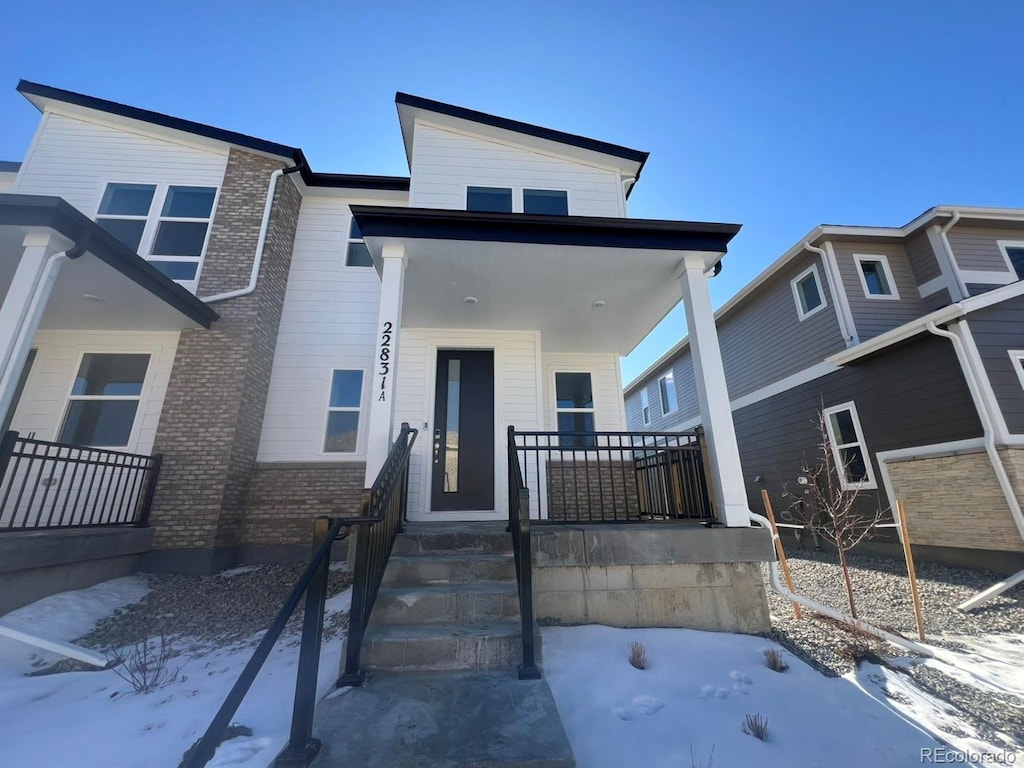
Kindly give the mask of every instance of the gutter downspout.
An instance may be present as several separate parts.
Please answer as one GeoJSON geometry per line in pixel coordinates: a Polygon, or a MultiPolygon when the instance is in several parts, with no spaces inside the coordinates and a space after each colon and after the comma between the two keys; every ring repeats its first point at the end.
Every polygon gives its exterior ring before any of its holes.
{"type": "Polygon", "coordinates": [[[824,249],[811,245],[810,241],[804,241],[803,248],[817,254],[821,257],[823,267],[835,307],[838,324],[845,343],[848,348],[860,342],[852,326],[852,314],[848,315],[849,309],[845,302],[845,291],[842,295],[842,300],[837,289],[837,281],[841,285],[841,275],[837,275],[838,268],[833,262],[833,255],[824,249]]]}
{"type": "Polygon", "coordinates": [[[960,211],[954,210],[950,220],[939,229],[939,237],[944,249],[957,285],[962,294],[963,300],[970,297],[966,284],[963,280],[948,237],[948,232],[959,222],[961,215],[960,211]]]}
{"type": "MultiPolygon", "coordinates": [[[[970,365],[961,339],[956,334],[944,329],[938,328],[934,322],[929,322],[927,328],[932,334],[947,338],[952,342],[973,399],[983,427],[985,448],[1019,534],[1024,541],[1024,514],[1015,494],[1010,480],[995,444],[995,437],[991,418],[980,395],[980,391],[975,372],[970,365]]],[[[959,610],[967,611],[975,608],[1013,586],[1024,579],[1024,570],[1015,575],[979,593],[957,606],[959,610]]]]}
{"type": "MultiPolygon", "coordinates": [[[[779,567],[777,559],[773,559],[769,564],[769,580],[773,589],[788,600],[884,640],[892,644],[926,657],[934,657],[934,653],[929,649],[908,639],[892,634],[874,626],[791,591],[783,583],[779,575],[779,567]]],[[[775,545],[778,536],[765,516],[750,512],[750,519],[766,530],[772,538],[773,552],[777,551],[775,545]]]]}
{"type": "Polygon", "coordinates": [[[271,175],[265,204],[249,282],[246,287],[214,295],[201,298],[204,303],[210,304],[247,295],[253,293],[256,287],[264,253],[271,211],[278,181],[282,176],[296,172],[300,170],[300,166],[293,166],[288,168],[275,170],[271,175]]]}

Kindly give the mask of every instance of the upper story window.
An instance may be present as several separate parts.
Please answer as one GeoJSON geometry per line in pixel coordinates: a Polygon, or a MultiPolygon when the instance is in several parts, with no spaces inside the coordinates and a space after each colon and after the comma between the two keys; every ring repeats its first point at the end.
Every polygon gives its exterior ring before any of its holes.
{"type": "Polygon", "coordinates": [[[568,196],[566,190],[523,189],[523,212],[527,214],[568,215],[568,196]]]}
{"type": "Polygon", "coordinates": [[[646,385],[640,392],[642,419],[644,425],[649,425],[651,422],[651,416],[649,398],[646,385]]]}
{"type": "Polygon", "coordinates": [[[854,258],[857,265],[859,278],[866,297],[877,299],[900,299],[887,257],[883,255],[855,255],[854,258]]]}
{"type": "MultiPolygon", "coordinates": [[[[595,409],[591,374],[587,372],[556,372],[555,376],[557,428],[559,433],[589,433],[595,431],[595,409]]],[[[559,437],[559,444],[564,447],[582,447],[595,445],[594,437],[585,435],[564,435],[559,437]]]]}
{"type": "Polygon", "coordinates": [[[509,213],[513,212],[512,199],[512,188],[498,188],[469,186],[467,190],[467,211],[503,213],[509,213]]]}
{"type": "Polygon", "coordinates": [[[98,209],[97,222],[135,252],[146,257],[155,267],[171,278],[194,290],[198,277],[207,241],[217,193],[217,188],[179,185],[163,185],[113,182],[107,184],[98,209]],[[154,218],[154,201],[159,201],[159,215],[154,218]]]}
{"type": "Polygon", "coordinates": [[[149,354],[102,354],[88,353],[83,355],[69,398],[65,415],[58,437],[58,442],[99,447],[128,447],[149,363],[149,354]]]}
{"type": "Polygon", "coordinates": [[[814,264],[791,281],[791,285],[797,307],[798,315],[801,321],[825,308],[824,292],[816,265],[814,264]]]}
{"type": "Polygon", "coordinates": [[[836,469],[843,490],[872,488],[876,487],[867,449],[855,405],[852,401],[840,405],[825,409],[823,413],[826,423],[830,446],[836,469]]]}
{"type": "Polygon", "coordinates": [[[1024,390],[1024,350],[1007,350],[1014,370],[1017,376],[1021,386],[1024,390]]]}
{"type": "Polygon", "coordinates": [[[667,415],[678,409],[677,396],[674,381],[674,372],[670,371],[658,379],[658,384],[661,403],[662,414],[667,415]]]}
{"type": "Polygon", "coordinates": [[[1008,263],[1016,275],[1018,280],[1024,279],[1024,242],[1013,242],[999,241],[999,246],[1003,253],[1008,263]]]}
{"type": "Polygon", "coordinates": [[[345,261],[346,266],[355,267],[372,267],[373,263],[370,253],[365,243],[356,221],[353,217],[351,221],[345,261]]]}

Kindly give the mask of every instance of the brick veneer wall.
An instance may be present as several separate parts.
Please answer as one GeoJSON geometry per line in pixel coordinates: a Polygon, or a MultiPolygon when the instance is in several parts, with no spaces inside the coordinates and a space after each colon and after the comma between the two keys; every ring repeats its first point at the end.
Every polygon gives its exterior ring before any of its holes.
{"type": "Polygon", "coordinates": [[[599,466],[596,462],[551,461],[546,463],[547,483],[547,507],[548,519],[562,521],[569,519],[598,520],[615,520],[613,513],[617,510],[618,519],[640,519],[640,505],[638,497],[636,475],[633,463],[629,461],[602,461],[599,466]]]}
{"type": "MultiPolygon", "coordinates": [[[[154,547],[161,549],[224,549],[239,544],[245,519],[244,506],[256,458],[301,198],[294,184],[283,176],[277,187],[257,288],[252,294],[215,304],[220,317],[211,330],[182,331],[153,450],[164,453],[164,463],[151,518],[155,531],[154,547]]],[[[206,296],[246,287],[251,272],[270,176],[282,162],[233,149],[230,153],[207,248],[197,295],[206,296]]]]}
{"type": "Polygon", "coordinates": [[[361,462],[326,464],[257,464],[250,484],[242,539],[244,544],[310,544],[313,519],[318,516],[355,516],[359,510],[359,500],[364,484],[365,464],[361,462]]]}
{"type": "MultiPolygon", "coordinates": [[[[1015,526],[987,454],[983,451],[955,455],[887,462],[896,497],[904,503],[911,542],[919,545],[990,550],[1024,551],[1024,543],[1015,526]]],[[[1024,470],[1024,453],[1016,448],[1001,451],[1018,497],[1022,498],[1024,470]]]]}

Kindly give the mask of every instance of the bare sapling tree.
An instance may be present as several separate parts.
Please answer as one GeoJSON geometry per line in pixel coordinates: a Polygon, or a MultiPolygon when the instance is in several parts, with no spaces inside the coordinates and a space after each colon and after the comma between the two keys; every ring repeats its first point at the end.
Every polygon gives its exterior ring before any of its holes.
{"type": "Polygon", "coordinates": [[[873,511],[866,511],[866,505],[855,503],[868,476],[869,459],[861,442],[857,440],[850,411],[843,411],[826,415],[823,402],[814,422],[818,444],[811,460],[805,454],[801,469],[802,474],[797,489],[784,486],[784,495],[792,499],[791,510],[803,525],[836,547],[851,614],[856,619],[857,614],[847,559],[848,552],[869,537],[886,517],[887,511],[878,507],[873,511]],[[839,441],[838,447],[833,441],[833,433],[839,441]]]}

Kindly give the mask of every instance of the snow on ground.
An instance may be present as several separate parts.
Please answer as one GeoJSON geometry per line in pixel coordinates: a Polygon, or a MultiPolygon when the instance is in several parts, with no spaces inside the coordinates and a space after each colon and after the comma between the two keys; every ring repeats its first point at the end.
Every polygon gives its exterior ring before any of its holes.
{"type": "MultiPolygon", "coordinates": [[[[862,680],[826,677],[782,650],[791,668],[780,674],[766,667],[762,651],[781,647],[760,637],[673,629],[619,629],[600,626],[543,628],[544,669],[580,768],[614,768],[707,765],[713,748],[715,766],[758,766],[762,768],[863,767],[893,768],[921,764],[921,749],[942,746],[914,718],[921,708],[902,714],[878,691],[862,688],[866,675],[878,673],[878,667],[862,673],[862,680]],[[768,717],[769,737],[765,743],[740,732],[744,715],[756,713],[768,717]],[[639,671],[628,664],[630,642],[639,641],[646,646],[649,669],[639,671]]],[[[983,747],[967,739],[962,747],[983,747]]]]}
{"type": "MultiPolygon", "coordinates": [[[[63,765],[79,768],[176,768],[185,750],[203,733],[250,656],[259,636],[231,647],[195,652],[191,638],[175,637],[171,642],[186,655],[171,662],[178,665],[191,653],[176,683],[146,695],[138,695],[113,670],[73,672],[28,677],[35,660],[55,661],[59,658],[0,636],[0,710],[4,736],[0,741],[0,765],[24,768],[63,765]]],[[[264,768],[287,741],[298,656],[298,636],[280,639],[233,721],[251,727],[254,736],[233,739],[222,744],[210,766],[264,768]]],[[[55,639],[71,640],[88,632],[98,620],[146,595],[145,579],[133,577],[106,582],[89,589],[55,595],[2,617],[5,623],[55,639]]],[[[326,694],[336,678],[342,639],[324,639],[319,676],[319,696],[326,694]]],[[[347,610],[351,592],[347,590],[327,601],[328,613],[347,610]]]]}

